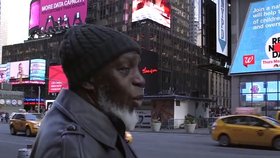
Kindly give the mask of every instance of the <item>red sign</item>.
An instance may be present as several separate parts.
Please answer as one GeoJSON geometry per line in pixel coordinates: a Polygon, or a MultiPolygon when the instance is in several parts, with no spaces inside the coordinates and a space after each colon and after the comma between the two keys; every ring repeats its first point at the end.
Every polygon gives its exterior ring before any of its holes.
{"type": "Polygon", "coordinates": [[[56,93],[60,92],[61,89],[64,88],[68,89],[68,81],[62,69],[62,66],[60,65],[56,65],[58,66],[50,66],[49,69],[49,81],[48,92],[51,93],[56,93]]]}
{"type": "Polygon", "coordinates": [[[159,70],[155,69],[149,69],[146,67],[145,66],[142,70],[142,73],[145,74],[153,74],[157,72],[159,70]]]}
{"type": "Polygon", "coordinates": [[[276,52],[280,52],[280,43],[276,43],[274,46],[274,51],[276,52]]]}
{"type": "Polygon", "coordinates": [[[247,55],[243,56],[243,65],[246,67],[248,67],[248,65],[252,65],[255,64],[255,56],[253,55],[247,55]]]}

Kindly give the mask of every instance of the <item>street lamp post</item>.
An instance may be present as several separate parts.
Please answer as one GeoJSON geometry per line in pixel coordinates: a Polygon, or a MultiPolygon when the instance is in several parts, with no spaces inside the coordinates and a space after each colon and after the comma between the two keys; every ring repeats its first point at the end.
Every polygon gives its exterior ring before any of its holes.
{"type": "Polygon", "coordinates": [[[40,107],[41,109],[40,104],[40,100],[41,92],[41,88],[42,87],[38,86],[38,113],[40,113],[40,107]]]}

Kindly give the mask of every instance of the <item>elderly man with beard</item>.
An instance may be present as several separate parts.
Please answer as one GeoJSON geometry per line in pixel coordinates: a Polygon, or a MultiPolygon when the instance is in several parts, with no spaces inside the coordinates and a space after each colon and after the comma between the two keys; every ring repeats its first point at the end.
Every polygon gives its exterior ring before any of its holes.
{"type": "Polygon", "coordinates": [[[62,89],[53,104],[52,108],[47,113],[43,120],[31,152],[31,158],[123,158],[121,157],[131,158],[136,157],[134,152],[124,139],[125,131],[133,129],[138,119],[135,109],[141,105],[143,100],[145,81],[139,70],[140,56],[141,49],[137,43],[123,33],[118,32],[106,27],[86,24],[86,25],[72,27],[65,35],[60,45],[59,52],[63,70],[68,80],[70,90],[62,89]]]}

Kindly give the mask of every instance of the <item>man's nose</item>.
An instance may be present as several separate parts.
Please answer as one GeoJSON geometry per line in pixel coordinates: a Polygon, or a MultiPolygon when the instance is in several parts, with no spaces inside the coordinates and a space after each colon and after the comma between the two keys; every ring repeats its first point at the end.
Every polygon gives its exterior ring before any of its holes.
{"type": "Polygon", "coordinates": [[[144,88],[145,86],[145,80],[141,73],[139,72],[141,71],[137,71],[134,78],[133,83],[135,85],[139,87],[144,88]]]}

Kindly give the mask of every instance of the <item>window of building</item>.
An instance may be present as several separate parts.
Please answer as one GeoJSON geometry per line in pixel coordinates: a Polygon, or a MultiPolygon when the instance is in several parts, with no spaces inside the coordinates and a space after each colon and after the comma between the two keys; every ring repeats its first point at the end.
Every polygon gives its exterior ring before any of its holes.
{"type": "Polygon", "coordinates": [[[279,106],[280,106],[279,102],[280,98],[280,81],[252,81],[246,80],[242,79],[244,80],[240,83],[240,106],[256,107],[260,107],[263,112],[267,114],[272,111],[274,111],[279,110],[279,106]]]}

